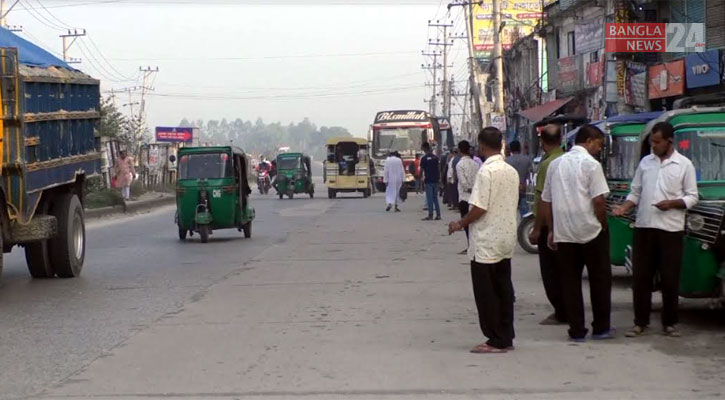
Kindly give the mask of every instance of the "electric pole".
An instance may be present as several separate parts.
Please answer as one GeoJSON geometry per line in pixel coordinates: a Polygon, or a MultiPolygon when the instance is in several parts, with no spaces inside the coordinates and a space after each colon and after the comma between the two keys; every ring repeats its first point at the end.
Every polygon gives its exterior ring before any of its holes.
{"type": "Polygon", "coordinates": [[[437,112],[437,71],[440,66],[438,62],[438,57],[440,57],[442,53],[433,51],[435,52],[429,53],[421,52],[425,56],[432,57],[433,63],[428,65],[422,64],[421,67],[424,70],[432,70],[433,78],[432,84],[427,84],[427,86],[432,86],[433,93],[430,102],[430,108],[429,110],[432,115],[435,116],[437,112]]]}
{"type": "Polygon", "coordinates": [[[494,56],[495,80],[495,87],[494,112],[501,114],[504,114],[504,105],[503,74],[503,54],[502,43],[500,37],[502,27],[501,14],[501,4],[500,0],[493,0],[493,16],[494,32],[493,36],[494,46],[494,56]]]}
{"type": "Polygon", "coordinates": [[[0,26],[9,30],[12,32],[22,32],[23,29],[22,26],[9,26],[7,23],[7,16],[12,10],[19,2],[19,0],[17,0],[6,10],[6,0],[0,0],[0,26]]]}
{"type": "Polygon", "coordinates": [[[79,59],[70,57],[68,55],[69,50],[79,37],[86,36],[86,31],[84,30],[79,31],[75,30],[71,31],[69,29],[67,34],[59,35],[62,39],[63,43],[63,60],[70,64],[75,63],[79,63],[83,60],[79,59]]]}
{"type": "Polygon", "coordinates": [[[439,21],[435,21],[437,22],[432,24],[430,20],[427,26],[432,27],[442,28],[443,40],[436,39],[436,41],[429,40],[429,45],[437,47],[442,45],[443,67],[442,92],[443,100],[442,113],[446,118],[450,117],[450,108],[451,104],[450,89],[448,70],[449,67],[448,62],[449,47],[453,45],[453,41],[449,37],[448,29],[453,27],[453,23],[442,23],[439,21]]]}
{"type": "Polygon", "coordinates": [[[475,34],[473,5],[482,5],[483,1],[465,1],[447,4],[449,10],[453,7],[462,7],[467,21],[467,34],[469,57],[469,70],[470,74],[469,85],[470,94],[471,116],[470,120],[473,128],[478,133],[482,128],[482,119],[480,95],[480,88],[477,75],[478,71],[474,48],[474,40],[475,34]]]}

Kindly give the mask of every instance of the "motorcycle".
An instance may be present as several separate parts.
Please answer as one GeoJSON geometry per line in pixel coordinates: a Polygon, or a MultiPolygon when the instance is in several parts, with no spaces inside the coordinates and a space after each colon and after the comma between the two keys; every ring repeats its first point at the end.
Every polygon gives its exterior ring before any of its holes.
{"type": "Polygon", "coordinates": [[[258,171],[257,183],[260,194],[264,194],[264,195],[268,194],[269,190],[271,186],[271,182],[268,169],[258,171]]]}
{"type": "Polygon", "coordinates": [[[535,223],[535,218],[533,213],[528,213],[522,217],[517,230],[517,237],[519,245],[527,252],[531,254],[538,254],[538,247],[537,243],[532,243],[529,239],[530,234],[533,230],[535,223]]]}

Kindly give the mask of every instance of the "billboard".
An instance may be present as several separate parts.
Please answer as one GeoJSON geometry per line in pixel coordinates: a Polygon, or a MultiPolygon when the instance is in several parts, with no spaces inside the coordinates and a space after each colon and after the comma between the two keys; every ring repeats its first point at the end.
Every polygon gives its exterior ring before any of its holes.
{"type": "Polygon", "coordinates": [[[679,95],[683,94],[685,90],[685,60],[680,60],[674,62],[651,66],[649,69],[649,98],[654,99],[679,95]]]}
{"type": "Polygon", "coordinates": [[[704,53],[689,54],[685,59],[686,65],[686,83],[688,89],[717,85],[720,84],[720,67],[720,55],[718,50],[712,50],[704,53]]]}
{"type": "Polygon", "coordinates": [[[197,128],[189,127],[156,127],[155,134],[155,138],[157,142],[184,143],[192,143],[194,136],[194,130],[197,128]]]}
{"type": "MultiPolygon", "coordinates": [[[[501,21],[506,23],[501,30],[500,38],[504,49],[510,49],[517,40],[530,34],[534,31],[542,15],[542,2],[538,0],[519,0],[515,1],[501,1],[501,21]]],[[[491,60],[494,47],[493,42],[494,29],[493,22],[493,0],[483,0],[482,4],[474,6],[473,11],[474,16],[473,29],[473,42],[475,57],[488,61],[491,60]]]]}

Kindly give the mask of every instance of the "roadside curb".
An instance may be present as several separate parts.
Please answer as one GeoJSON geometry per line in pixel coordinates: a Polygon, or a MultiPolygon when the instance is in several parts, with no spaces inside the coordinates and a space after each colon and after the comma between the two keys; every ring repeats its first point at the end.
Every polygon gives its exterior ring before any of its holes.
{"type": "Polygon", "coordinates": [[[119,214],[132,214],[136,212],[145,211],[164,206],[173,204],[175,201],[175,196],[160,196],[160,197],[147,200],[128,203],[125,212],[122,207],[118,206],[106,207],[94,209],[85,209],[85,218],[89,220],[102,218],[107,216],[119,214]]]}

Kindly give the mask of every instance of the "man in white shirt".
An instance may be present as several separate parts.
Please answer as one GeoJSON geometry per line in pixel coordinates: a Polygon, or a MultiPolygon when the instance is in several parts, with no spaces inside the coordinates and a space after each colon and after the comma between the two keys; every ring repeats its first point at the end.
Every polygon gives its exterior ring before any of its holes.
{"type": "MultiPolygon", "coordinates": [[[[469,201],[479,168],[478,164],[471,158],[471,146],[468,141],[464,140],[458,144],[459,151],[461,155],[461,159],[456,166],[456,173],[458,177],[459,208],[460,214],[462,218],[466,216],[469,210],[469,201]]],[[[469,239],[469,228],[465,228],[467,240],[469,239]]],[[[466,254],[468,250],[464,250],[461,254],[466,254]]]]}
{"type": "Polygon", "coordinates": [[[652,153],[641,160],[631,185],[631,191],[626,202],[612,212],[614,216],[622,216],[638,205],[633,244],[633,294],[635,317],[635,326],[626,334],[629,338],[643,335],[650,322],[651,296],[653,281],[656,271],[660,271],[663,307],[661,316],[664,333],[669,336],[680,336],[677,328],[680,273],[683,251],[683,243],[686,210],[696,205],[698,201],[697,179],[695,169],[691,161],[677,152],[674,146],[674,129],[670,123],[660,122],[653,127],[650,139],[652,153]]]}
{"type": "Polygon", "coordinates": [[[402,160],[391,153],[386,160],[384,166],[384,181],[386,185],[386,211],[390,211],[393,206],[395,206],[395,211],[400,212],[398,205],[400,190],[405,180],[405,172],[402,160]]]}
{"type": "Polygon", "coordinates": [[[471,263],[471,270],[475,301],[478,309],[480,328],[489,341],[472,348],[471,353],[504,353],[513,349],[514,329],[514,291],[511,279],[511,262],[516,242],[517,214],[519,179],[517,171],[507,163],[501,155],[503,135],[496,127],[487,127],[482,130],[478,137],[479,147],[486,160],[476,176],[473,188],[469,198],[470,211],[462,220],[449,223],[449,234],[470,227],[470,242],[468,253],[471,263]]]}
{"type": "Polygon", "coordinates": [[[557,258],[560,264],[564,303],[569,324],[569,336],[572,341],[585,342],[588,331],[585,326],[584,302],[581,288],[583,268],[587,267],[593,313],[592,338],[596,340],[613,338],[610,328],[611,296],[611,267],[609,257],[609,239],[607,229],[606,200],[609,190],[602,166],[594,157],[602,151],[604,135],[597,127],[586,125],[581,127],[576,137],[574,147],[567,153],[552,161],[547,172],[545,185],[541,198],[547,226],[553,227],[549,234],[549,246],[558,250],[557,258]]]}

